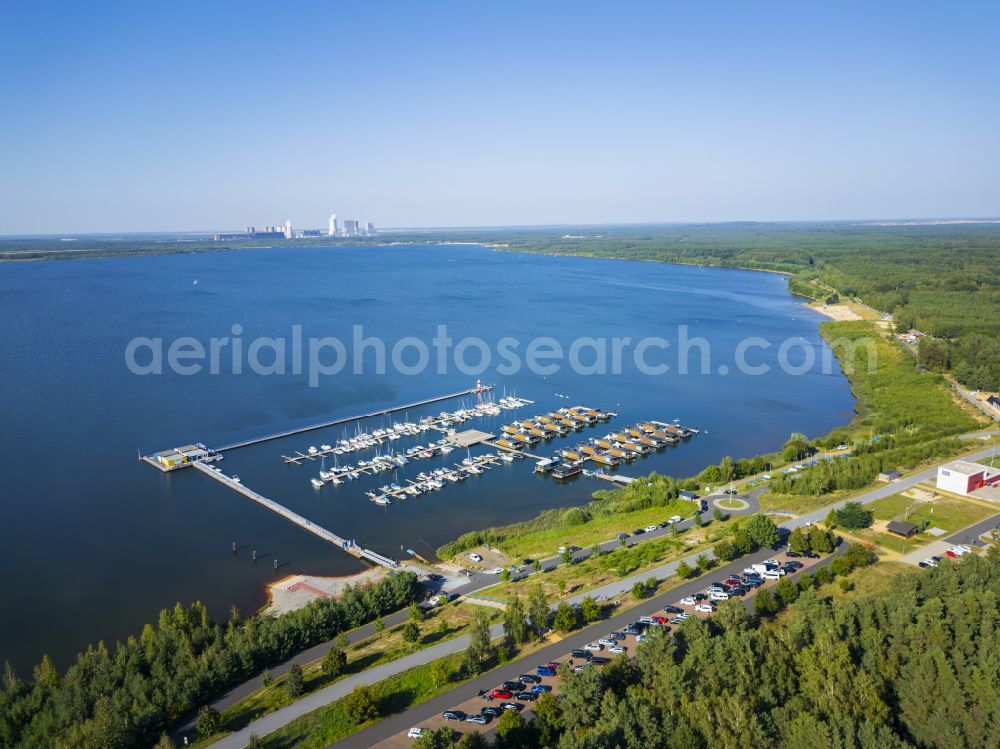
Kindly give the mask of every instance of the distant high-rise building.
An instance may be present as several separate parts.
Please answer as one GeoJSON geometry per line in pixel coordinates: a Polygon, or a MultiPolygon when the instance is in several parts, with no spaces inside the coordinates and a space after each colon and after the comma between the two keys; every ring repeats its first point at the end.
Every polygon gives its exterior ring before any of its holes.
{"type": "Polygon", "coordinates": [[[344,224],[344,232],[345,236],[359,236],[359,221],[357,220],[345,219],[344,224]]]}
{"type": "Polygon", "coordinates": [[[328,236],[336,236],[339,234],[339,230],[337,216],[335,212],[331,212],[329,216],[328,223],[328,236]]]}
{"type": "Polygon", "coordinates": [[[290,220],[286,220],[283,232],[286,239],[293,239],[293,232],[291,222],[290,220]]]}
{"type": "Polygon", "coordinates": [[[366,234],[369,236],[373,236],[377,234],[376,230],[375,225],[373,221],[367,221],[366,234]]]}

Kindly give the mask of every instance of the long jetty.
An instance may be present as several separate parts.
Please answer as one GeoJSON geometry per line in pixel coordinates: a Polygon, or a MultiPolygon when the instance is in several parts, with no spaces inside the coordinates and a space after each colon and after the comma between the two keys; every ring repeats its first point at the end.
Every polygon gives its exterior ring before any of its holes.
{"type": "Polygon", "coordinates": [[[223,473],[200,461],[196,461],[191,464],[198,470],[231,489],[236,491],[317,536],[333,544],[352,556],[366,559],[376,564],[391,568],[398,567],[398,562],[370,550],[363,548],[312,522],[275,501],[263,496],[223,473]]]}
{"type": "Polygon", "coordinates": [[[296,428],[273,434],[252,438],[216,448],[216,452],[228,451],[308,432],[372,417],[381,416],[390,413],[416,408],[434,403],[470,395],[476,395],[493,390],[493,385],[482,385],[477,387],[462,391],[434,397],[401,405],[357,415],[339,418],[319,423],[296,428]]]}

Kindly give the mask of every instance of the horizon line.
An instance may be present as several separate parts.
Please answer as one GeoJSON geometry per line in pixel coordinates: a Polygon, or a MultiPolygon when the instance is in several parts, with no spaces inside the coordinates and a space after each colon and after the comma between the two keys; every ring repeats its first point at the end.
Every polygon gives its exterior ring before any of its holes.
{"type": "MultiPolygon", "coordinates": [[[[378,233],[401,232],[466,231],[470,230],[491,231],[537,229],[551,229],[680,226],[720,226],[740,224],[779,225],[808,224],[839,224],[881,226],[924,226],[978,224],[1000,224],[1000,217],[939,216],[935,217],[899,217],[767,220],[747,219],[734,219],[714,221],[652,221],[580,223],[454,225],[402,226],[377,229],[378,233]]],[[[228,229],[177,229],[165,230],[149,229],[149,230],[62,232],[28,232],[0,234],[0,239],[147,235],[212,235],[218,233],[234,233],[240,230],[228,229]]],[[[362,234],[358,237],[331,237],[337,239],[366,238],[362,234]]],[[[332,238],[325,234],[305,239],[332,238]]]]}

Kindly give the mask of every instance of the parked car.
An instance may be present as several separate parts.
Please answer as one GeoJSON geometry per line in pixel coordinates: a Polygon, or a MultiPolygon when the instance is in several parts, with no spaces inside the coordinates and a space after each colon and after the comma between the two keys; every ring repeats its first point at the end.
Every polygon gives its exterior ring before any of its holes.
{"type": "Polygon", "coordinates": [[[652,616],[654,622],[659,625],[663,625],[667,623],[667,618],[663,616],[657,615],[652,616]]]}
{"type": "Polygon", "coordinates": [[[764,573],[764,580],[778,580],[783,576],[780,572],[776,570],[770,570],[764,573]]]}
{"type": "Polygon", "coordinates": [[[754,588],[760,587],[763,583],[762,579],[758,577],[749,577],[744,581],[743,585],[747,587],[754,588]]]}
{"type": "Polygon", "coordinates": [[[511,702],[504,702],[499,705],[504,710],[511,710],[519,712],[525,707],[521,703],[511,702]]]}
{"type": "Polygon", "coordinates": [[[630,635],[635,636],[640,635],[643,631],[639,628],[634,626],[629,626],[624,629],[623,632],[626,635],[630,635]]]}
{"type": "Polygon", "coordinates": [[[589,642],[584,647],[585,650],[595,652],[599,652],[603,649],[603,645],[597,642],[589,642]]]}
{"type": "Polygon", "coordinates": [[[547,666],[536,666],[536,672],[538,676],[552,677],[556,675],[556,670],[547,666]]]}
{"type": "Polygon", "coordinates": [[[626,540],[629,536],[629,534],[624,532],[619,532],[617,535],[617,540],[622,541],[626,540]]]}
{"type": "Polygon", "coordinates": [[[681,522],[682,518],[678,515],[675,515],[670,518],[670,523],[675,524],[681,522]]]}
{"type": "Polygon", "coordinates": [[[598,643],[606,647],[613,647],[617,642],[609,637],[604,638],[599,638],[598,643]]]}
{"type": "Polygon", "coordinates": [[[791,558],[797,558],[801,556],[802,555],[797,552],[791,551],[787,551],[786,553],[786,557],[791,558]]]}
{"type": "Polygon", "coordinates": [[[453,721],[463,721],[467,714],[460,710],[447,710],[442,713],[442,717],[446,720],[453,721]]]}
{"type": "Polygon", "coordinates": [[[621,645],[622,644],[617,644],[609,648],[609,652],[617,654],[625,653],[627,650],[627,646],[621,645]]]}
{"type": "Polygon", "coordinates": [[[518,681],[505,681],[499,688],[503,690],[514,692],[515,691],[519,691],[524,686],[518,681]]]}
{"type": "Polygon", "coordinates": [[[645,528],[646,532],[652,532],[658,529],[658,525],[654,524],[651,524],[645,528]]]}
{"type": "Polygon", "coordinates": [[[537,684],[541,683],[541,679],[538,675],[524,674],[520,676],[519,675],[518,680],[523,684],[537,684]]]}
{"type": "Polygon", "coordinates": [[[490,569],[486,571],[486,574],[497,575],[501,575],[503,572],[503,568],[499,567],[495,567],[490,569]]]}
{"type": "Polygon", "coordinates": [[[641,535],[645,533],[645,529],[639,528],[634,530],[633,529],[632,534],[633,536],[637,535],[641,535]]]}
{"type": "Polygon", "coordinates": [[[593,656],[588,650],[582,649],[577,648],[572,650],[571,653],[572,657],[577,658],[582,658],[586,660],[590,660],[593,656]]]}
{"type": "Polygon", "coordinates": [[[539,694],[548,693],[552,691],[552,687],[548,685],[542,684],[535,684],[531,689],[532,693],[539,694]]]}
{"type": "Polygon", "coordinates": [[[534,701],[538,695],[530,691],[523,691],[515,693],[514,698],[521,701],[534,701]]]}
{"type": "Polygon", "coordinates": [[[696,605],[697,602],[695,598],[691,596],[689,596],[680,600],[681,605],[690,606],[696,605]]]}
{"type": "Polygon", "coordinates": [[[609,639],[617,641],[625,639],[625,634],[621,632],[616,631],[609,634],[609,639]]]}
{"type": "Polygon", "coordinates": [[[739,585],[734,587],[729,590],[729,595],[743,596],[747,594],[748,590],[745,586],[739,585]]]}
{"type": "Polygon", "coordinates": [[[470,560],[476,563],[482,562],[483,558],[479,555],[475,553],[470,553],[469,556],[470,560]]]}
{"type": "Polygon", "coordinates": [[[424,733],[424,729],[419,727],[413,727],[409,729],[407,736],[408,738],[413,739],[421,737],[424,733]]]}
{"type": "Polygon", "coordinates": [[[714,592],[710,594],[710,601],[722,601],[729,600],[730,596],[728,592],[714,592]]]}
{"type": "Polygon", "coordinates": [[[488,724],[491,720],[491,716],[480,714],[473,714],[465,716],[465,722],[470,723],[482,725],[488,724]]]}
{"type": "Polygon", "coordinates": [[[708,604],[698,604],[695,608],[695,610],[701,613],[714,613],[715,609],[714,605],[708,604]]]}
{"type": "Polygon", "coordinates": [[[683,613],[683,609],[677,606],[671,605],[667,605],[669,606],[665,606],[663,610],[668,613],[683,613]]]}
{"type": "Polygon", "coordinates": [[[802,562],[794,561],[786,561],[784,565],[785,568],[791,567],[795,569],[798,569],[804,566],[802,562]]]}
{"type": "Polygon", "coordinates": [[[480,714],[485,715],[492,717],[496,717],[500,716],[503,712],[501,708],[494,706],[486,706],[481,709],[480,714]]]}
{"type": "Polygon", "coordinates": [[[921,562],[921,566],[932,567],[939,567],[938,562],[932,558],[928,558],[921,562]]]}
{"type": "Polygon", "coordinates": [[[490,694],[491,697],[496,700],[508,700],[512,697],[509,689],[494,689],[490,694]]]}

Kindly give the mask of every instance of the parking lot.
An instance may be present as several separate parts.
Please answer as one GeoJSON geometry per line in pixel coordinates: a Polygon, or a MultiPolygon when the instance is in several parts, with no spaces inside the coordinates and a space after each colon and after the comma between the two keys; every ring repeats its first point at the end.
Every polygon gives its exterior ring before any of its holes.
{"type": "Polygon", "coordinates": [[[749,607],[752,597],[758,590],[775,586],[781,577],[797,575],[814,567],[824,558],[805,558],[783,552],[757,552],[683,585],[660,599],[671,601],[654,609],[642,605],[575,632],[537,654],[534,659],[526,658],[497,670],[492,681],[487,674],[470,682],[469,697],[395,734],[377,745],[385,748],[407,746],[413,742],[410,729],[418,728],[428,732],[446,724],[461,733],[477,731],[489,736],[495,728],[496,722],[503,709],[516,710],[529,721],[533,713],[534,699],[525,694],[518,696],[516,688],[520,684],[525,692],[544,690],[559,695],[560,678],[553,672],[563,665],[576,669],[601,667],[622,652],[630,657],[650,630],[661,627],[669,632],[686,618],[711,616],[723,601],[739,598],[749,607]],[[551,658],[552,647],[558,648],[561,654],[551,658]]]}

